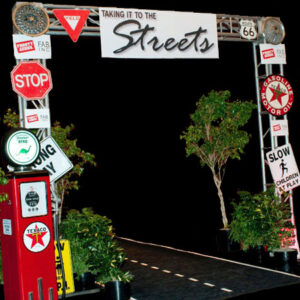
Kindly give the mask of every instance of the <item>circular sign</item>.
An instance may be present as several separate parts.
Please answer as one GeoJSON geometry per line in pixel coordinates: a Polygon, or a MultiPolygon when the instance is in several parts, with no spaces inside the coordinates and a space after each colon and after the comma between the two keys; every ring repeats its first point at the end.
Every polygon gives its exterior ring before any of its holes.
{"type": "Polygon", "coordinates": [[[40,144],[36,136],[28,130],[22,129],[20,130],[14,130],[9,132],[5,137],[3,142],[4,146],[4,155],[7,160],[8,164],[15,166],[28,166],[34,163],[38,157],[40,152],[40,144]]]}
{"type": "Polygon", "coordinates": [[[263,21],[262,27],[262,31],[264,35],[267,44],[268,43],[275,44],[275,45],[280,44],[283,40],[285,36],[285,29],[283,24],[279,18],[269,17],[263,21]]]}
{"type": "Polygon", "coordinates": [[[267,111],[273,115],[278,116],[284,115],[289,111],[293,103],[293,91],[291,86],[286,79],[279,75],[272,75],[268,77],[263,83],[261,89],[261,99],[264,106],[267,111]]]}
{"type": "Polygon", "coordinates": [[[31,36],[38,36],[44,34],[48,30],[50,22],[48,15],[45,9],[34,4],[30,3],[23,3],[17,6],[13,11],[12,18],[14,26],[22,33],[31,36]]]}
{"type": "Polygon", "coordinates": [[[11,77],[12,87],[15,92],[22,97],[27,100],[37,100],[45,98],[46,96],[52,88],[52,83],[51,74],[49,70],[44,66],[36,61],[21,61],[11,72],[11,77]]]}
{"type": "Polygon", "coordinates": [[[51,236],[49,228],[43,223],[41,222],[34,222],[27,226],[23,234],[23,241],[25,246],[29,251],[34,252],[40,252],[46,249],[50,241],[51,236]]]}
{"type": "Polygon", "coordinates": [[[26,202],[28,206],[33,207],[37,206],[37,205],[39,202],[39,197],[38,193],[34,191],[31,191],[27,193],[25,197],[25,202],[26,202]]]}

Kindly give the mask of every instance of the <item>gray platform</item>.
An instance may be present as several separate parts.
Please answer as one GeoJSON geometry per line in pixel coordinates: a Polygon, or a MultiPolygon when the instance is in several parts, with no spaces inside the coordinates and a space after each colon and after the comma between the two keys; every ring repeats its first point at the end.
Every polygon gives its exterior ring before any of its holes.
{"type": "Polygon", "coordinates": [[[143,243],[126,239],[120,238],[119,242],[127,254],[128,259],[124,268],[132,272],[135,278],[131,284],[131,294],[133,299],[142,300],[171,300],[224,299],[234,298],[239,299],[252,299],[256,298],[258,294],[269,296],[275,294],[279,296],[280,294],[285,295],[291,291],[300,293],[300,276],[260,267],[219,258],[157,245],[143,243]]]}

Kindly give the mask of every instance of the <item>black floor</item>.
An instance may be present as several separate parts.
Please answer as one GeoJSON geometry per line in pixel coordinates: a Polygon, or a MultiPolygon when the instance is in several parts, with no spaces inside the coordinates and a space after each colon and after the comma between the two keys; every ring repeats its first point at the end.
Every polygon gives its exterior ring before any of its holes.
{"type": "MultiPolygon", "coordinates": [[[[264,297],[267,299],[278,299],[292,294],[296,295],[300,295],[300,267],[297,265],[287,273],[282,271],[279,267],[270,269],[271,265],[269,262],[258,265],[251,265],[244,255],[235,254],[235,261],[230,260],[232,257],[222,258],[155,245],[138,242],[120,238],[119,242],[124,249],[128,258],[124,266],[124,270],[128,270],[134,275],[134,279],[130,284],[132,300],[198,300],[205,299],[254,299],[258,297],[264,297]]],[[[101,300],[105,299],[103,290],[96,289],[78,292],[67,296],[66,299],[79,300],[101,300]]]]}
{"type": "Polygon", "coordinates": [[[122,240],[121,243],[127,254],[128,258],[125,268],[130,271],[135,275],[135,279],[131,285],[132,297],[136,299],[154,300],[161,299],[170,299],[175,300],[184,299],[188,300],[203,299],[227,299],[231,298],[250,299],[257,296],[258,293],[270,295],[276,290],[276,295],[280,292],[284,294],[289,290],[300,290],[300,276],[296,274],[290,274],[275,270],[268,269],[262,266],[253,266],[243,263],[233,262],[227,259],[218,258],[194,253],[174,250],[174,249],[139,243],[130,241],[122,240]]]}

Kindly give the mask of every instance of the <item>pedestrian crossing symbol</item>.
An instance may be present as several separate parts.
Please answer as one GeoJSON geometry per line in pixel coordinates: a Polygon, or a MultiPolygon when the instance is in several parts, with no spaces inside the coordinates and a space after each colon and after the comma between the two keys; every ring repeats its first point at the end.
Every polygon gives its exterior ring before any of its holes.
{"type": "Polygon", "coordinates": [[[276,188],[280,192],[284,191],[286,192],[291,190],[300,185],[300,178],[298,168],[294,156],[291,145],[287,144],[270,151],[266,155],[267,159],[276,188]]]}

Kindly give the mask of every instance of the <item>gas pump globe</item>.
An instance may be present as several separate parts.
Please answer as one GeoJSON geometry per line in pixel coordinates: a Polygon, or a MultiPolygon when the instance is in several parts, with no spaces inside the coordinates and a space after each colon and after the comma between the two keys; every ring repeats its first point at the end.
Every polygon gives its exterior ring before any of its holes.
{"type": "Polygon", "coordinates": [[[0,192],[8,194],[8,200],[0,203],[1,230],[1,244],[4,290],[5,300],[42,300],[54,300],[58,299],[57,292],[57,285],[55,263],[55,256],[53,226],[53,222],[51,208],[51,199],[49,177],[47,171],[33,171],[30,167],[39,156],[40,149],[40,145],[38,140],[34,134],[27,130],[22,129],[8,132],[3,139],[2,144],[3,155],[6,163],[14,168],[14,171],[7,174],[9,180],[8,184],[4,186],[0,186],[0,192]]]}
{"type": "Polygon", "coordinates": [[[4,151],[4,157],[7,163],[18,170],[24,170],[29,168],[27,167],[34,163],[38,156],[40,151],[40,144],[38,140],[34,134],[28,130],[21,129],[23,130],[12,130],[7,133],[4,137],[3,141],[4,151]]]}

